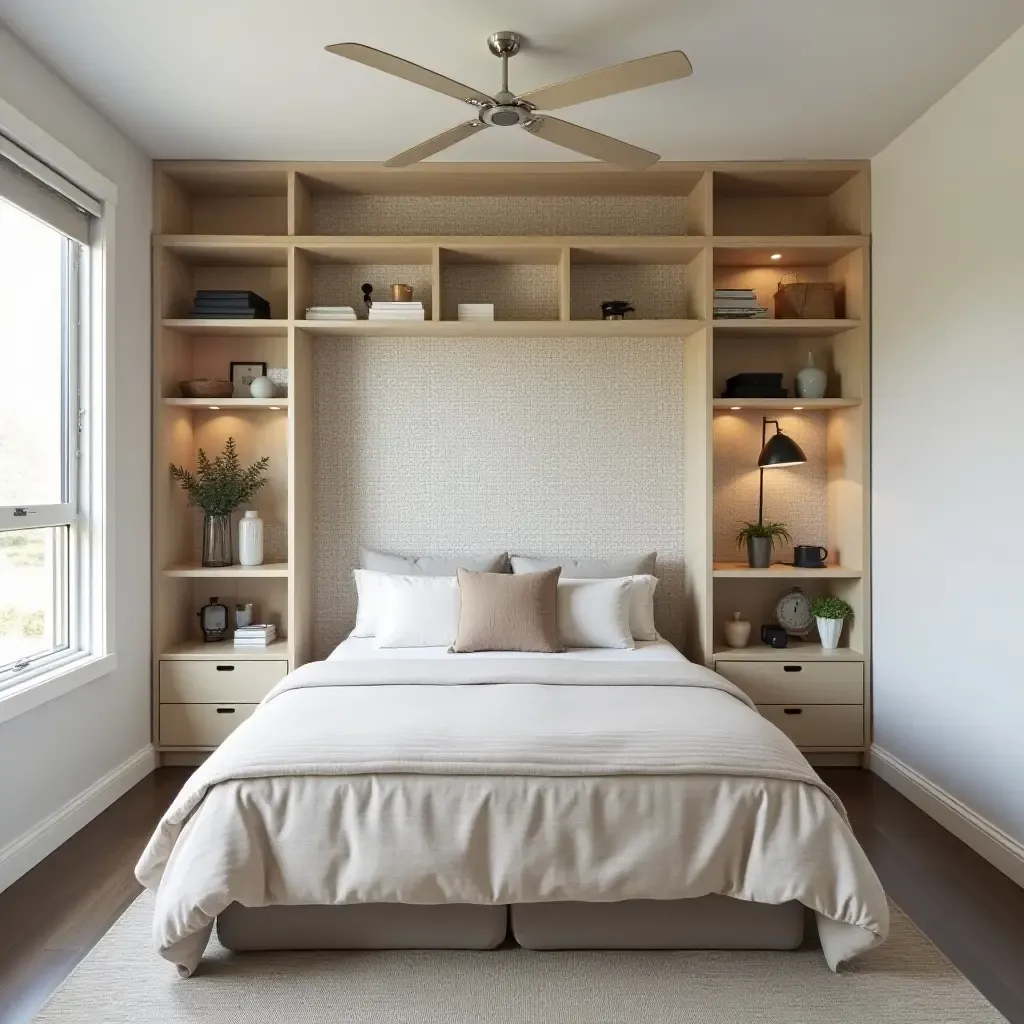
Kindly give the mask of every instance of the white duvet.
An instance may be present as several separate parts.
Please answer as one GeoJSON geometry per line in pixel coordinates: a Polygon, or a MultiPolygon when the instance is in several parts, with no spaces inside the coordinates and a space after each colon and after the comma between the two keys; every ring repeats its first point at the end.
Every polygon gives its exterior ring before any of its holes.
{"type": "Polygon", "coordinates": [[[464,656],[343,660],[309,664],[286,678],[193,776],[164,817],[135,870],[140,881],[157,894],[153,936],[160,953],[188,976],[198,965],[216,916],[234,901],[247,906],[373,902],[502,904],[570,900],[682,899],[714,893],[773,904],[796,899],[816,912],[825,957],[831,967],[877,944],[888,932],[885,894],[835,799],[786,736],[758,715],[742,692],[716,674],[685,661],[624,653],[616,658],[464,656]]]}

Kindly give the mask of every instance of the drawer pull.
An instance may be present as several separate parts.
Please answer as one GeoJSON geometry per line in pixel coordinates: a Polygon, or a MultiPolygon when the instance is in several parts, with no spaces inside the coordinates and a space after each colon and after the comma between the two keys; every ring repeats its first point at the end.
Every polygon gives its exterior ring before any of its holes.
{"type": "Polygon", "coordinates": [[[798,715],[803,713],[801,708],[784,708],[784,714],[789,715],[798,715]]]}
{"type": "Polygon", "coordinates": [[[802,672],[802,665],[784,665],[784,671],[789,673],[802,672]]]}
{"type": "Polygon", "coordinates": [[[236,710],[235,708],[221,707],[216,708],[216,713],[221,714],[234,714],[236,710]]]}
{"type": "Polygon", "coordinates": [[[216,671],[221,672],[232,672],[236,669],[234,665],[216,665],[216,671]]]}

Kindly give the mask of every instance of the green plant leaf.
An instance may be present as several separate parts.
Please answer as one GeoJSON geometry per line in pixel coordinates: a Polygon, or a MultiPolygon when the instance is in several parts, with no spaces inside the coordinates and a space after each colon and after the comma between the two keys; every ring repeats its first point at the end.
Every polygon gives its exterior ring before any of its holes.
{"type": "Polygon", "coordinates": [[[841,620],[853,620],[854,612],[852,606],[843,599],[830,595],[815,597],[812,601],[811,606],[812,614],[817,618],[841,620]]]}
{"type": "Polygon", "coordinates": [[[189,504],[202,509],[207,516],[229,515],[241,505],[247,503],[267,482],[263,475],[269,465],[269,457],[263,457],[244,470],[241,466],[234,437],[230,437],[226,441],[224,451],[211,460],[202,448],[197,450],[197,468],[194,475],[183,467],[171,465],[170,469],[172,477],[188,495],[189,504]]]}

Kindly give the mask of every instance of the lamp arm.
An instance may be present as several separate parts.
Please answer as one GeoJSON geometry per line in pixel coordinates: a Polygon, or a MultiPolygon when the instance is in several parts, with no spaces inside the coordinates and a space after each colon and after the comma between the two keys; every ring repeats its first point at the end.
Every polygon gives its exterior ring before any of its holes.
{"type": "MultiPolygon", "coordinates": [[[[758,512],[758,527],[763,526],[763,491],[764,469],[759,467],[759,489],[758,512]]],[[[766,435],[767,425],[770,423],[774,424],[777,432],[781,430],[779,420],[771,420],[764,416],[762,418],[762,451],[767,440],[766,435]]]]}

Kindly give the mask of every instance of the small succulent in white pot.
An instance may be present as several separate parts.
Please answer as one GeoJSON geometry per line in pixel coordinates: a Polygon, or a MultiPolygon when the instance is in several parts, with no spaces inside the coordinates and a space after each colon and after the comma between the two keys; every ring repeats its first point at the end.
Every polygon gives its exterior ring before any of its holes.
{"type": "Polygon", "coordinates": [[[825,650],[834,650],[838,648],[844,622],[853,619],[854,614],[853,609],[845,600],[832,596],[822,596],[815,598],[812,602],[812,613],[815,617],[818,631],[822,646],[825,650]]]}

